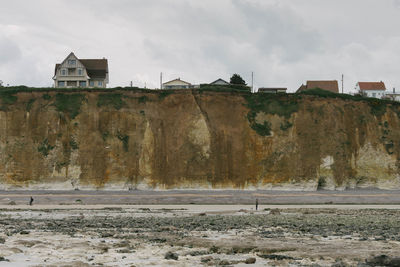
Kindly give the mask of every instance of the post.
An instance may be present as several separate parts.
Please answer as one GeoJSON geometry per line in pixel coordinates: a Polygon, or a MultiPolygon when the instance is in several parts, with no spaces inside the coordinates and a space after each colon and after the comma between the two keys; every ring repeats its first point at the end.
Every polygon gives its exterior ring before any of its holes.
{"type": "Polygon", "coordinates": [[[164,89],[162,87],[162,77],[163,73],[161,71],[160,76],[160,89],[164,89]]]}
{"type": "Polygon", "coordinates": [[[344,92],[344,76],[342,73],[342,95],[344,92]]]}
{"type": "Polygon", "coordinates": [[[253,94],[254,91],[254,72],[252,72],[252,81],[251,90],[253,94]]]}

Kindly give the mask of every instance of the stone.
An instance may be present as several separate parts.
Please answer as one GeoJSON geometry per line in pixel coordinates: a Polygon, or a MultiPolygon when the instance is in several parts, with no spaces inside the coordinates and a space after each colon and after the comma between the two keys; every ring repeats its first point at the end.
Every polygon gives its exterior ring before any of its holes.
{"type": "Polygon", "coordinates": [[[166,253],[164,258],[168,260],[178,260],[179,257],[178,254],[175,253],[170,251],[166,253]]]}
{"type": "Polygon", "coordinates": [[[248,258],[243,262],[246,264],[254,264],[256,262],[256,258],[252,257],[248,258]]]}

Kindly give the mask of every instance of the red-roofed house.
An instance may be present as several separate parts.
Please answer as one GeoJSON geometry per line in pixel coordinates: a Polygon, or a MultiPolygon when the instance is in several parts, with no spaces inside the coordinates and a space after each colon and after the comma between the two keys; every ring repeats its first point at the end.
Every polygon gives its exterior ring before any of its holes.
{"type": "Polygon", "coordinates": [[[386,88],[384,82],[380,81],[381,82],[358,82],[356,86],[356,88],[361,94],[366,96],[368,97],[381,98],[385,97],[386,93],[386,88]]]}
{"type": "Polygon", "coordinates": [[[307,81],[307,83],[306,85],[302,84],[298,90],[296,92],[298,93],[306,90],[315,89],[317,88],[335,93],[339,93],[339,91],[338,82],[335,80],[320,80],[316,81],[307,81]]]}

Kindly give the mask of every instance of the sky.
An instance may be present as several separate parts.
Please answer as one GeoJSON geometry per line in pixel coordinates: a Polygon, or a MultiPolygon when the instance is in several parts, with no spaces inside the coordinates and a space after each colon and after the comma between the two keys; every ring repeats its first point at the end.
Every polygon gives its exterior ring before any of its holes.
{"type": "Polygon", "coordinates": [[[174,0],[16,0],[10,1],[0,0],[0,79],[4,84],[40,87],[49,87],[53,85],[54,65],[64,60],[71,51],[79,58],[107,58],[109,62],[110,83],[108,87],[128,86],[132,80],[134,86],[153,88],[159,88],[161,71],[164,81],[180,78],[193,84],[209,83],[219,78],[228,80],[233,73],[239,73],[251,86],[251,73],[254,72],[254,87],[287,87],[291,93],[308,80],[340,80],[344,74],[344,92],[353,92],[357,81],[384,81],[388,90],[396,87],[400,93],[400,0],[174,0]]]}

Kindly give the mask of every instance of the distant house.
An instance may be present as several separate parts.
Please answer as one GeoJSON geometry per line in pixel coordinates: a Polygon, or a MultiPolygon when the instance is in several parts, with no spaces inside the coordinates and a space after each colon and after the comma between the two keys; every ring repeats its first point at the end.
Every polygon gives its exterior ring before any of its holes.
{"type": "Polygon", "coordinates": [[[287,89],[288,88],[260,88],[259,87],[258,92],[263,93],[275,93],[273,94],[282,93],[286,93],[287,89]]]}
{"type": "Polygon", "coordinates": [[[307,81],[306,85],[301,84],[300,88],[295,92],[298,93],[306,90],[313,89],[317,88],[335,93],[339,93],[339,89],[338,82],[337,80],[320,80],[318,81],[307,81]]]}
{"type": "Polygon", "coordinates": [[[104,58],[102,59],[78,59],[72,51],[63,62],[55,65],[55,71],[53,79],[54,81],[54,86],[57,88],[62,88],[91,87],[97,87],[106,88],[107,84],[109,81],[108,64],[108,60],[104,58]]]}
{"type": "Polygon", "coordinates": [[[212,85],[229,85],[231,84],[226,81],[220,78],[215,81],[209,84],[212,85]]]}
{"type": "Polygon", "coordinates": [[[381,82],[358,82],[356,86],[356,89],[363,95],[368,96],[366,97],[380,98],[384,98],[386,94],[386,92],[385,94],[386,88],[384,82],[380,81],[381,82]]]}
{"type": "Polygon", "coordinates": [[[162,85],[162,89],[188,89],[193,88],[192,84],[188,82],[184,81],[179,78],[163,83],[162,85]]]}
{"type": "Polygon", "coordinates": [[[396,93],[395,87],[394,89],[393,87],[393,92],[391,93],[386,93],[385,98],[391,100],[395,101],[399,101],[400,103],[400,93],[396,93]]]}

